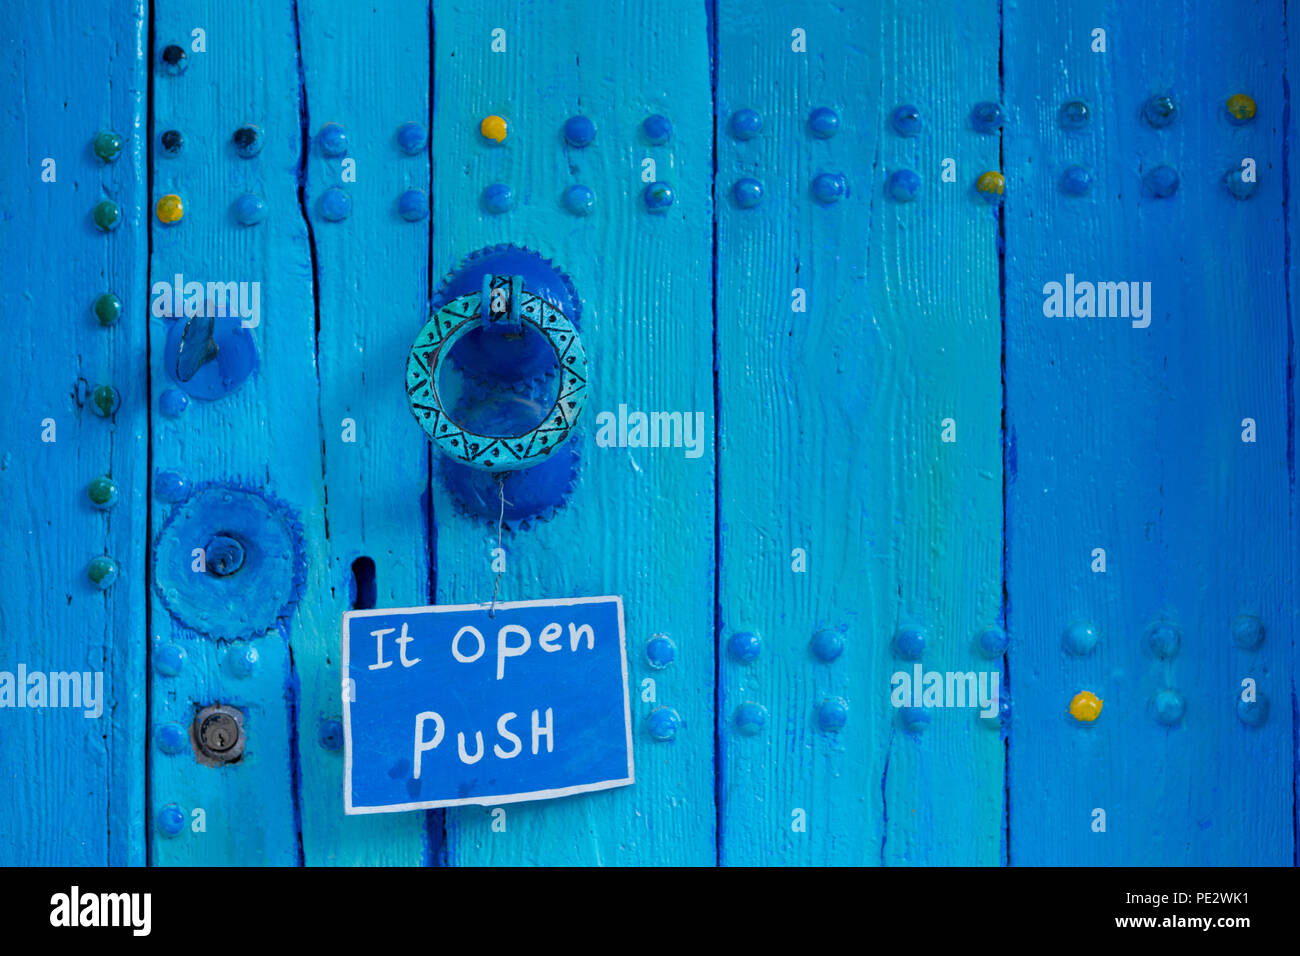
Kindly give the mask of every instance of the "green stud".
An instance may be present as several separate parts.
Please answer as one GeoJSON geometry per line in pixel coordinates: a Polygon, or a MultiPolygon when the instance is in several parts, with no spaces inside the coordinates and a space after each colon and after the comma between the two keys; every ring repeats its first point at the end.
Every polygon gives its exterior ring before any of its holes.
{"type": "Polygon", "coordinates": [[[91,481],[87,490],[90,500],[97,508],[108,509],[114,505],[118,497],[118,487],[110,476],[100,476],[91,481]]]}
{"type": "Polygon", "coordinates": [[[118,567],[114,559],[106,555],[101,555],[91,560],[87,571],[89,579],[101,590],[105,590],[112,585],[118,575],[118,567]]]}
{"type": "Polygon", "coordinates": [[[106,163],[114,161],[121,152],[123,141],[119,135],[111,131],[101,131],[94,137],[93,148],[97,156],[106,163]]]}
{"type": "Polygon", "coordinates": [[[120,397],[116,389],[110,385],[100,385],[95,388],[91,396],[94,410],[96,414],[102,417],[110,417],[120,408],[120,397]]]}
{"type": "Polygon", "coordinates": [[[121,220],[121,211],[119,206],[111,200],[103,200],[94,206],[93,215],[95,225],[103,231],[108,232],[117,228],[121,220]]]}
{"type": "Polygon", "coordinates": [[[93,308],[94,313],[101,326],[107,327],[116,323],[120,317],[122,309],[122,302],[114,293],[104,293],[95,300],[93,308]]]}

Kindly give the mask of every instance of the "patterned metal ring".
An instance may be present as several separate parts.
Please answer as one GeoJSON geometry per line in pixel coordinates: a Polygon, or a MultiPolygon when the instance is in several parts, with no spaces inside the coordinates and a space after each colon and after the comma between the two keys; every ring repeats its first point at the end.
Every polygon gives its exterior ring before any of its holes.
{"type": "Polygon", "coordinates": [[[451,419],[436,388],[440,366],[458,340],[481,325],[481,293],[460,296],[443,306],[419,332],[408,356],[406,379],[408,402],[419,424],[444,453],[472,467],[497,472],[524,469],[547,459],[553,450],[570,437],[587,398],[587,360],[574,323],[563,313],[538,296],[524,292],[520,297],[518,313],[521,321],[539,331],[554,350],[560,369],[560,385],[555,403],[542,423],[524,434],[513,436],[486,436],[467,431],[451,419]]]}

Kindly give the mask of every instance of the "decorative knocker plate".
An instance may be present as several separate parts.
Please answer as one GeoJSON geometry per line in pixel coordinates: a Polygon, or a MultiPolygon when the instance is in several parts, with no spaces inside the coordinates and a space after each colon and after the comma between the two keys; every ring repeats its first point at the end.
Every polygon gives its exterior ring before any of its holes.
{"type": "Polygon", "coordinates": [[[406,379],[408,400],[413,414],[433,442],[446,454],[472,467],[497,472],[520,470],[540,463],[571,436],[587,397],[587,360],[575,326],[565,314],[540,297],[523,291],[521,281],[498,276],[484,283],[484,291],[459,297],[447,303],[426,323],[417,336],[408,356],[406,379]],[[476,328],[496,325],[510,329],[529,325],[541,333],[555,353],[559,367],[559,385],[555,402],[542,423],[522,434],[511,436],[479,435],[453,422],[437,390],[438,371],[457,341],[476,328]],[[488,308],[484,308],[484,296],[489,296],[488,308]]]}

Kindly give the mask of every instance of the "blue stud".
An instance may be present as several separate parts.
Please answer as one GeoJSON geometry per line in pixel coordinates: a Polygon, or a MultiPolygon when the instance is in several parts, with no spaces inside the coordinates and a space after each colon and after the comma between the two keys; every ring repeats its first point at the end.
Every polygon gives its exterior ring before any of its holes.
{"type": "Polygon", "coordinates": [[[920,661],[923,655],[927,644],[923,633],[919,629],[911,628],[899,629],[894,638],[894,652],[899,658],[910,661],[920,661]]]}
{"type": "Polygon", "coordinates": [[[814,656],[824,662],[830,662],[835,660],[842,654],[844,647],[844,638],[841,631],[830,629],[822,629],[815,632],[810,643],[810,648],[814,656]]]}
{"type": "Polygon", "coordinates": [[[662,634],[656,634],[646,644],[646,658],[652,668],[663,669],[669,666],[675,660],[676,650],[675,644],[669,636],[662,634]]]}
{"type": "Polygon", "coordinates": [[[430,213],[430,205],[427,193],[421,189],[409,189],[402,193],[398,200],[398,212],[402,219],[408,222],[419,222],[427,219],[430,213]]]}
{"type": "Polygon", "coordinates": [[[187,656],[185,651],[181,646],[174,644],[164,644],[154,648],[153,659],[155,669],[161,676],[174,677],[180,674],[187,656]]]}
{"type": "Polygon", "coordinates": [[[899,719],[905,731],[917,735],[927,729],[931,721],[930,715],[925,708],[908,706],[899,708],[899,719]]]}
{"type": "Polygon", "coordinates": [[[762,649],[762,641],[759,634],[747,631],[738,631],[731,636],[728,641],[728,649],[733,658],[748,663],[754,661],[760,656],[762,649]]]}
{"type": "Polygon", "coordinates": [[[742,109],[733,113],[729,122],[729,129],[734,139],[745,141],[750,140],[759,135],[763,127],[763,120],[757,112],[751,109],[742,109]]]}
{"type": "Polygon", "coordinates": [[[1232,639],[1235,646],[1244,650],[1256,650],[1262,645],[1265,635],[1265,630],[1262,621],[1256,616],[1247,614],[1240,616],[1234,620],[1231,626],[1232,639]]]}
{"type": "Polygon", "coordinates": [[[1159,165],[1147,171],[1143,178],[1144,186],[1151,195],[1157,198],[1169,198],[1177,192],[1180,181],[1177,171],[1168,165],[1159,165]]]}
{"type": "Polygon", "coordinates": [[[680,723],[680,718],[676,711],[667,707],[658,707],[647,716],[647,728],[651,737],[658,741],[671,741],[676,737],[680,723]]]}
{"type": "Polygon", "coordinates": [[[509,211],[513,205],[513,193],[509,186],[499,183],[494,183],[485,188],[482,194],[482,206],[488,212],[494,214],[502,214],[509,211]]]}
{"type": "Polygon", "coordinates": [[[593,190],[586,185],[576,184],[567,188],[563,195],[563,204],[570,213],[577,216],[588,216],[594,207],[595,197],[593,190]]]}
{"type": "Polygon", "coordinates": [[[970,115],[971,126],[978,132],[985,133],[990,133],[1000,129],[1003,125],[1004,119],[1001,107],[996,102],[984,101],[975,104],[970,115]]]}
{"type": "Polygon", "coordinates": [[[1154,718],[1160,723],[1167,726],[1173,726],[1180,722],[1185,712],[1185,700],[1176,690],[1166,689],[1158,692],[1152,700],[1152,710],[1154,718]]]}
{"type": "Polygon", "coordinates": [[[1171,659],[1178,654],[1181,643],[1181,637],[1179,629],[1169,622],[1160,621],[1154,624],[1147,630],[1147,643],[1154,656],[1160,659],[1171,659]]]}
{"type": "Polygon", "coordinates": [[[1258,186],[1257,180],[1247,181],[1244,177],[1245,170],[1239,166],[1228,170],[1224,177],[1225,186],[1233,197],[1240,200],[1248,199],[1256,193],[1258,186]]]}
{"type": "Polygon", "coordinates": [[[889,195],[898,202],[910,202],[916,197],[921,185],[921,178],[915,171],[908,169],[899,169],[889,175],[886,187],[889,195]]]}
{"type": "Polygon", "coordinates": [[[814,197],[823,204],[832,204],[847,195],[847,183],[845,178],[842,174],[822,173],[815,177],[812,183],[812,192],[814,197]]]}
{"type": "Polygon", "coordinates": [[[1236,711],[1240,721],[1246,726],[1254,728],[1262,726],[1267,720],[1269,712],[1269,701],[1262,691],[1255,690],[1255,700],[1251,701],[1242,700],[1238,694],[1236,706],[1236,711]]]}
{"type": "Polygon", "coordinates": [[[1078,196],[1085,195],[1090,189],[1092,181],[1092,174],[1086,167],[1076,165],[1066,169],[1062,175],[1061,188],[1067,195],[1078,196]]]}
{"type": "Polygon", "coordinates": [[[664,145],[672,138],[672,124],[667,118],[661,115],[656,114],[648,117],[642,122],[642,130],[647,140],[654,145],[664,145]]]}
{"type": "Polygon", "coordinates": [[[190,486],[188,480],[176,472],[164,471],[156,474],[154,482],[154,493],[159,499],[168,503],[178,503],[188,499],[190,492],[190,486]]]}
{"type": "Polygon", "coordinates": [[[318,134],[318,141],[323,154],[330,157],[336,157],[343,156],[348,150],[347,136],[343,127],[334,121],[323,125],[318,134]]]}
{"type": "Polygon", "coordinates": [[[337,751],[342,749],[344,742],[344,730],[341,722],[336,719],[327,719],[320,722],[318,733],[318,740],[321,747],[331,751],[337,751]]]}
{"type": "Polygon", "coordinates": [[[895,108],[891,115],[891,125],[897,134],[904,137],[916,137],[921,131],[923,126],[920,111],[915,105],[905,104],[895,108]]]}
{"type": "Polygon", "coordinates": [[[754,736],[763,731],[767,721],[767,709],[762,705],[752,701],[742,703],[735,711],[734,719],[738,730],[746,736],[754,736]]]}
{"type": "Polygon", "coordinates": [[[259,126],[248,124],[235,129],[232,138],[237,155],[243,158],[251,158],[259,154],[263,146],[263,137],[259,126]]]}
{"type": "Polygon", "coordinates": [[[1083,656],[1091,653],[1099,640],[1099,630],[1092,622],[1080,620],[1074,622],[1067,627],[1062,636],[1063,646],[1067,653],[1077,656],[1083,656]]]}
{"type": "Polygon", "coordinates": [[[154,737],[155,743],[159,750],[170,755],[174,755],[191,748],[188,733],[185,728],[176,723],[165,723],[158,726],[155,730],[154,737]]]}
{"type": "Polygon", "coordinates": [[[1090,109],[1083,100],[1073,100],[1063,104],[1058,112],[1058,119],[1062,128],[1069,130],[1081,130],[1089,124],[1091,116],[1090,109]]]}
{"type": "Polygon", "coordinates": [[[252,194],[246,194],[239,197],[234,204],[234,213],[237,220],[242,224],[248,226],[260,223],[265,217],[265,204],[261,198],[252,194]]]}
{"type": "Polygon", "coordinates": [[[820,139],[827,139],[833,137],[838,131],[840,123],[839,117],[835,110],[827,107],[818,107],[810,114],[808,122],[809,129],[812,135],[820,139]]]}
{"type": "Polygon", "coordinates": [[[593,122],[587,117],[583,115],[575,115],[566,120],[563,129],[564,138],[569,145],[576,148],[584,148],[588,146],[594,141],[596,130],[593,122]]]}
{"type": "Polygon", "coordinates": [[[733,199],[738,207],[746,209],[756,207],[763,199],[763,185],[759,180],[751,178],[742,178],[734,183],[732,190],[733,199]]]}
{"type": "Polygon", "coordinates": [[[168,418],[177,418],[185,411],[189,403],[189,396],[179,389],[167,388],[159,395],[159,409],[162,415],[168,418]]]}
{"type": "Polygon", "coordinates": [[[1005,630],[996,626],[991,626],[981,631],[977,639],[977,644],[981,654],[990,659],[995,659],[1005,654],[1009,645],[1009,636],[1005,630]]]}
{"type": "Polygon", "coordinates": [[[250,677],[256,669],[261,656],[255,646],[245,644],[241,646],[236,644],[228,653],[226,662],[228,670],[233,677],[242,679],[250,677]]]}
{"type": "Polygon", "coordinates": [[[1161,94],[1150,97],[1143,106],[1142,114],[1146,122],[1152,127],[1158,129],[1167,127],[1175,120],[1177,113],[1177,107],[1172,97],[1166,94],[1161,94]]]}
{"type": "Polygon", "coordinates": [[[818,722],[821,729],[827,732],[836,732],[842,729],[846,724],[848,715],[848,706],[846,701],[838,696],[824,699],[818,709],[818,722]]]}
{"type": "Polygon", "coordinates": [[[400,149],[408,155],[418,155],[425,147],[428,140],[427,129],[423,124],[412,121],[403,124],[397,131],[397,141],[400,149]]]}
{"type": "Polygon", "coordinates": [[[657,213],[664,213],[674,203],[674,192],[668,184],[660,182],[654,182],[647,185],[643,193],[643,200],[648,210],[657,213]]]}
{"type": "Polygon", "coordinates": [[[179,835],[185,828],[185,815],[178,806],[172,804],[162,808],[157,817],[157,825],[160,832],[165,835],[171,837],[179,835]]]}
{"type": "Polygon", "coordinates": [[[322,193],[320,201],[320,211],[324,219],[333,222],[341,221],[347,218],[351,210],[351,199],[348,193],[339,187],[331,187],[322,193]]]}

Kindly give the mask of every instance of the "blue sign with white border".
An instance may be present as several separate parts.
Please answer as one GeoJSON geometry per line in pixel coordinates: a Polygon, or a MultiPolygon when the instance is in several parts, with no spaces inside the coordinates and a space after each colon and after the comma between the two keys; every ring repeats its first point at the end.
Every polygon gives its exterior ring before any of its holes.
{"type": "Polygon", "coordinates": [[[472,804],[487,805],[551,798],[633,784],[634,776],[627,662],[621,597],[603,596],[501,603],[350,611],[343,618],[344,805],[346,814],[392,812],[472,804]]]}

